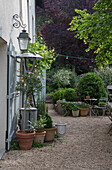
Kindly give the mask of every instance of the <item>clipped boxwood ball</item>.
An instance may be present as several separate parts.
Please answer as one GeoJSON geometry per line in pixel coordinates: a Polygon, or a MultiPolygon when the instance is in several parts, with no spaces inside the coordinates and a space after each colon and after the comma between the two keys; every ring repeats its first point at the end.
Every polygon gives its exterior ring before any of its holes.
{"type": "Polygon", "coordinates": [[[58,90],[60,91],[56,91],[53,96],[53,104],[56,104],[57,101],[60,100],[64,99],[64,96],[65,90],[58,90]]]}
{"type": "Polygon", "coordinates": [[[70,88],[69,88],[65,90],[64,97],[66,100],[67,101],[75,101],[76,97],[76,91],[74,89],[70,88]]]}
{"type": "Polygon", "coordinates": [[[80,79],[78,87],[77,88],[79,89],[77,89],[82,100],[86,98],[86,96],[90,96],[90,98],[95,98],[99,100],[99,98],[104,97],[108,96],[107,95],[106,90],[105,90],[103,82],[101,78],[95,73],[89,73],[91,72],[87,73],[83,74],[83,75],[80,79]]]}

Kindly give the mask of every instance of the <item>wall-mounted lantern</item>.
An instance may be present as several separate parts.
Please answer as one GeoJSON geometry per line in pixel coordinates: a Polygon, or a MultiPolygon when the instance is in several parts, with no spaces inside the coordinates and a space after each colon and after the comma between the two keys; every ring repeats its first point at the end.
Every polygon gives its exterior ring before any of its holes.
{"type": "Polygon", "coordinates": [[[13,18],[16,22],[12,25],[16,28],[22,27],[23,29],[21,33],[20,32],[19,37],[16,38],[18,38],[19,46],[20,50],[23,51],[27,51],[29,47],[29,41],[32,39],[28,36],[30,35],[26,32],[25,27],[26,29],[26,24],[22,24],[22,23],[18,15],[19,14],[15,14],[13,17],[13,18]]]}
{"type": "MultiPolygon", "coordinates": [[[[13,17],[13,18],[16,22],[12,25],[16,28],[22,27],[23,28],[22,32],[18,35],[20,36],[16,38],[18,38],[19,46],[20,50],[23,51],[28,51],[29,45],[29,41],[32,39],[28,36],[30,35],[26,32],[26,29],[25,31],[26,26],[27,25],[23,24],[22,23],[18,15],[19,14],[15,14],[13,17]]],[[[41,59],[41,60],[45,59],[43,57],[39,55],[34,53],[35,52],[31,52],[29,53],[25,53],[17,55],[16,58],[19,58],[24,59],[24,66],[25,72],[33,71],[36,63],[36,59],[41,59]],[[30,68],[29,69],[28,63],[29,59],[33,61],[32,67],[30,68]]]]}
{"type": "Polygon", "coordinates": [[[16,38],[18,38],[19,46],[20,50],[23,51],[28,51],[29,45],[29,41],[31,40],[28,34],[27,32],[26,34],[26,30],[22,30],[22,32],[18,35],[20,36],[16,38]]]}

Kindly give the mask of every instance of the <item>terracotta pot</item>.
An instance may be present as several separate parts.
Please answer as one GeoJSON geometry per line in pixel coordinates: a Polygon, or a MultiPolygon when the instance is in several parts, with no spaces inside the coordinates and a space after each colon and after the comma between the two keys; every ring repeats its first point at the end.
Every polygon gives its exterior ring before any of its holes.
{"type": "Polygon", "coordinates": [[[72,110],[72,116],[74,117],[78,117],[79,115],[79,110],[72,110]]]}
{"type": "Polygon", "coordinates": [[[90,96],[86,96],[86,99],[90,99],[90,96]]]}
{"type": "Polygon", "coordinates": [[[88,108],[80,108],[80,115],[83,116],[87,116],[88,112],[88,108]]]}
{"type": "Polygon", "coordinates": [[[25,130],[25,132],[20,130],[21,131],[17,131],[16,134],[16,136],[18,140],[19,146],[21,150],[27,150],[31,149],[32,145],[32,143],[34,139],[35,132],[33,132],[29,133],[29,130],[25,130]]]}
{"type": "Polygon", "coordinates": [[[56,127],[52,127],[54,128],[49,128],[45,129],[46,132],[45,141],[53,141],[55,136],[56,127]]]}
{"type": "Polygon", "coordinates": [[[34,142],[40,143],[44,143],[45,135],[46,135],[46,131],[42,131],[44,132],[37,132],[35,133],[34,142]]]}

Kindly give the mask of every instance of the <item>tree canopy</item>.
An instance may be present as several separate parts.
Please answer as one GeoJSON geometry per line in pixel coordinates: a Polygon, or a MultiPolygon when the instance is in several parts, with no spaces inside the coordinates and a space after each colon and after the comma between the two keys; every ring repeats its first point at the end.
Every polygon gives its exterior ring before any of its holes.
{"type": "Polygon", "coordinates": [[[38,34],[40,33],[49,48],[54,48],[55,52],[56,53],[61,54],[56,60],[53,66],[57,64],[59,66],[63,66],[68,65],[72,67],[76,66],[75,67],[76,72],[81,73],[90,71],[90,66],[92,66],[96,65],[94,60],[96,55],[94,54],[92,49],[90,52],[86,53],[85,50],[87,47],[87,45],[82,43],[84,42],[74,37],[75,32],[67,31],[68,28],[73,16],[77,15],[74,10],[75,8],[82,9],[87,9],[89,13],[93,12],[92,6],[93,8],[94,4],[97,0],[90,0],[92,1],[84,0],[49,0],[44,0],[44,9],[37,7],[37,28],[38,34]],[[66,56],[71,56],[67,58],[66,60],[66,56]]]}
{"type": "Polygon", "coordinates": [[[83,39],[84,43],[87,44],[88,44],[88,48],[86,50],[87,52],[91,50],[92,49],[94,49],[94,53],[96,53],[96,61],[99,66],[101,66],[105,64],[110,63],[112,62],[112,0],[99,0],[94,6],[93,10],[94,9],[95,11],[91,14],[88,13],[86,9],[82,10],[75,9],[75,11],[78,15],[73,17],[73,19],[70,24],[71,26],[69,30],[71,31],[75,31],[75,37],[79,39],[83,39]]]}

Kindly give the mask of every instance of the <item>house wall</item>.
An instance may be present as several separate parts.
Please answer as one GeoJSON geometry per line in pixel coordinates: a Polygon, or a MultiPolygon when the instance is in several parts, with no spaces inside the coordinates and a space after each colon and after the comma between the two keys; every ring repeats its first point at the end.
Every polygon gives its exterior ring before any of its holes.
{"type": "Polygon", "coordinates": [[[6,125],[7,121],[6,120],[7,106],[6,102],[7,100],[6,101],[7,93],[7,67],[6,69],[7,63],[7,44],[4,40],[0,39],[0,150],[4,150],[5,148],[5,144],[6,132],[5,134],[6,130],[6,125]]]}
{"type": "MultiPolygon", "coordinates": [[[[35,0],[29,0],[29,6],[28,4],[27,6],[28,0],[0,0],[0,155],[5,149],[6,134],[7,128],[7,88],[8,90],[7,83],[7,67],[8,63],[7,56],[8,48],[11,42],[15,48],[16,53],[20,53],[18,42],[17,38],[22,29],[21,27],[19,28],[15,28],[14,29],[13,24],[15,22],[13,19],[13,15],[16,14],[20,15],[23,21],[23,23],[27,25],[26,29],[31,32],[30,33],[30,34],[32,38],[32,33],[36,31],[32,31],[32,24],[31,19],[33,15],[34,19],[34,23],[35,21],[35,0]],[[29,19],[28,16],[28,10],[29,12],[29,19]],[[31,26],[30,24],[31,21],[31,26]]],[[[19,105],[19,98],[17,101],[17,105],[19,105]]],[[[35,23],[34,26],[35,28],[35,23]]]]}

